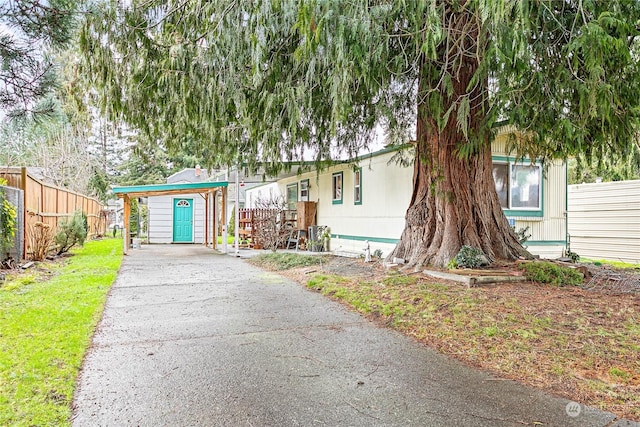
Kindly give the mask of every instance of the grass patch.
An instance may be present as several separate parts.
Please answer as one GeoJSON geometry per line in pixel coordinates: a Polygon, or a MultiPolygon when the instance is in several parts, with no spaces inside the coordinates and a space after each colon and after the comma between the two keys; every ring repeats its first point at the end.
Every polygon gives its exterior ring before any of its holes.
{"type": "Polygon", "coordinates": [[[313,256],[291,253],[283,253],[273,252],[258,255],[249,259],[249,262],[255,265],[277,271],[286,270],[295,268],[319,265],[323,262],[320,256],[313,256]]]}
{"type": "Polygon", "coordinates": [[[608,265],[616,268],[625,269],[640,270],[640,264],[629,263],[620,261],[606,260],[596,260],[592,259],[580,258],[580,263],[584,263],[593,264],[597,266],[608,265]]]}
{"type": "MultiPolygon", "coordinates": [[[[230,245],[234,244],[235,240],[234,236],[230,235],[227,238],[227,244],[230,245]]],[[[222,245],[223,241],[223,240],[222,236],[218,236],[217,239],[217,244],[222,245]]]]}
{"type": "Polygon", "coordinates": [[[1,286],[0,290],[6,292],[10,291],[14,291],[26,285],[34,284],[37,280],[35,274],[25,273],[27,274],[14,275],[10,275],[7,280],[5,284],[1,286]]]}
{"type": "Polygon", "coordinates": [[[0,290],[0,425],[51,425],[62,426],[70,424],[71,406],[77,374],[103,308],[107,293],[116,276],[122,260],[122,239],[105,239],[87,242],[84,247],[73,251],[74,255],[59,264],[52,265],[53,275],[48,278],[32,274],[10,279],[0,290]]]}
{"type": "Polygon", "coordinates": [[[555,284],[553,285],[564,286],[569,285],[576,286],[581,285],[583,281],[583,276],[579,271],[567,267],[563,267],[551,262],[543,261],[537,261],[523,264],[525,275],[529,280],[540,283],[555,284]]]}
{"type": "Polygon", "coordinates": [[[637,356],[640,346],[640,297],[635,295],[616,296],[587,291],[573,286],[579,277],[554,269],[539,268],[542,263],[536,262],[536,274],[550,276],[551,286],[538,283],[510,283],[481,288],[468,288],[463,285],[435,283],[423,276],[385,273],[365,278],[326,274],[294,276],[310,288],[339,301],[368,317],[412,337],[442,352],[470,364],[558,395],[615,413],[621,417],[640,420],[640,361],[637,356]]]}

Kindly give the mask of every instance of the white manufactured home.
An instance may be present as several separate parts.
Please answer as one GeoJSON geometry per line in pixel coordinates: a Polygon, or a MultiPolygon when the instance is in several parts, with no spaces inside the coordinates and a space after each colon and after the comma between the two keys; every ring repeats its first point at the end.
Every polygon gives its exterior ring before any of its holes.
{"type": "MultiPolygon", "coordinates": [[[[355,168],[347,163],[333,166],[319,173],[313,171],[280,179],[276,182],[256,187],[246,191],[246,207],[253,207],[257,199],[276,194],[285,195],[290,205],[295,206],[296,201],[311,201],[317,203],[316,224],[329,227],[331,236],[330,249],[337,252],[362,253],[367,241],[372,252],[379,248],[385,256],[394,248],[404,228],[406,210],[411,199],[413,167],[400,165],[391,158],[397,154],[398,149],[384,149],[380,151],[363,156],[355,168]]],[[[516,162],[516,158],[505,151],[507,135],[498,135],[492,146],[496,186],[505,214],[516,230],[528,227],[531,236],[525,244],[530,252],[545,258],[561,257],[566,250],[567,238],[566,208],[567,204],[567,180],[566,165],[563,161],[545,165],[534,162],[516,162]]]]}

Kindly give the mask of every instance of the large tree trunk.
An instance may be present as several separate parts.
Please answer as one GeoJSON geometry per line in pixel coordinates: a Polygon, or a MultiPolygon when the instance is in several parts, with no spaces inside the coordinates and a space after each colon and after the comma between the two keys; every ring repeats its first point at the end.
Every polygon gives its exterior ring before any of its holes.
{"type": "Polygon", "coordinates": [[[463,245],[479,248],[492,260],[501,259],[514,259],[518,257],[531,257],[519,243],[501,208],[493,182],[491,152],[488,144],[468,160],[461,160],[454,151],[454,146],[446,129],[439,135],[435,135],[426,140],[418,140],[414,168],[414,187],[410,205],[407,211],[405,228],[398,244],[388,258],[398,257],[407,260],[409,267],[417,268],[429,264],[443,268],[455,256],[463,245]],[[428,158],[434,159],[435,163],[431,163],[428,158]]]}
{"type": "MultiPolygon", "coordinates": [[[[449,34],[467,34],[458,41],[467,45],[457,52],[471,52],[461,54],[450,62],[455,69],[447,69],[453,80],[453,91],[448,97],[444,90],[440,91],[444,104],[441,111],[447,111],[452,104],[454,109],[443,129],[439,129],[424,95],[429,89],[439,87],[440,73],[433,73],[434,64],[423,60],[418,93],[417,136],[416,140],[412,198],[406,214],[406,224],[400,240],[388,259],[396,257],[405,259],[410,267],[417,269],[423,265],[446,266],[464,244],[481,249],[491,260],[530,257],[529,253],[520,245],[502,210],[495,188],[492,172],[491,146],[487,132],[482,132],[482,117],[485,111],[487,81],[475,85],[469,94],[469,84],[478,67],[483,48],[479,44],[477,21],[467,13],[449,10],[447,21],[451,28],[449,34]],[[469,134],[482,135],[469,156],[461,158],[458,151],[465,138],[457,123],[457,108],[465,95],[470,101],[469,134]]],[[[452,51],[441,50],[442,57],[451,57],[452,51]]]]}

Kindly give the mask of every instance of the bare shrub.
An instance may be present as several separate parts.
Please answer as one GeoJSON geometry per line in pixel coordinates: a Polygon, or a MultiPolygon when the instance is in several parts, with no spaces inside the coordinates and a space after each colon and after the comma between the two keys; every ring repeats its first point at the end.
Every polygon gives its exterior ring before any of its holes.
{"type": "Polygon", "coordinates": [[[29,245],[31,252],[31,259],[35,261],[42,261],[46,256],[53,244],[55,236],[52,227],[48,224],[39,221],[29,226],[29,245]]]}
{"type": "Polygon", "coordinates": [[[274,252],[279,248],[285,245],[294,227],[292,221],[286,216],[289,212],[287,202],[284,196],[280,196],[270,195],[269,197],[256,200],[253,215],[254,228],[252,236],[252,240],[255,246],[261,246],[274,252]]]}

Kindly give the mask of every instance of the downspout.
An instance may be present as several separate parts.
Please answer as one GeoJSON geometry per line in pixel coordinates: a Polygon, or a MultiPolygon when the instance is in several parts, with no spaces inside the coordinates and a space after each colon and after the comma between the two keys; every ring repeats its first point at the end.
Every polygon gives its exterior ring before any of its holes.
{"type": "Polygon", "coordinates": [[[28,231],[27,222],[28,218],[27,209],[27,169],[24,165],[21,168],[21,188],[23,192],[23,222],[22,245],[22,259],[27,259],[27,229],[28,231]]]}
{"type": "Polygon", "coordinates": [[[568,227],[568,169],[568,162],[565,158],[564,162],[565,166],[565,256],[570,255],[570,237],[568,227]]]}

